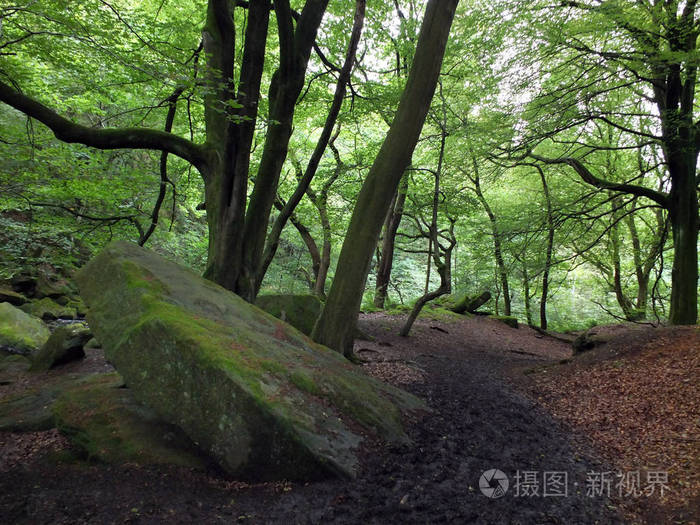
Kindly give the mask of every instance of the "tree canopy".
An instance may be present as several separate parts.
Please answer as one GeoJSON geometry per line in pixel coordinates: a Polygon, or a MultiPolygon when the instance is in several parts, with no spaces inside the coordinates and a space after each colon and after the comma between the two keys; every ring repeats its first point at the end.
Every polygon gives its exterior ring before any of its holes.
{"type": "Polygon", "coordinates": [[[71,271],[112,238],[131,239],[180,261],[253,303],[259,293],[274,291],[318,294],[326,303],[314,333],[317,340],[348,354],[358,310],[422,305],[442,295],[493,295],[486,308],[544,328],[571,329],[613,319],[695,325],[698,306],[698,211],[700,123],[696,115],[698,14],[695,1],[494,1],[487,5],[474,1],[201,0],[175,1],[84,0],[69,3],[48,0],[0,6],[0,240],[3,244],[0,279],[9,279],[28,268],[71,271]]]}

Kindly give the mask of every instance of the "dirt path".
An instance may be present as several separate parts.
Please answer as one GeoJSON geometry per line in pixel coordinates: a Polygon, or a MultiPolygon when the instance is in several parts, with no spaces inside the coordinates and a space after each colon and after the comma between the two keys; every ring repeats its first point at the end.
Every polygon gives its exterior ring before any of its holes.
{"type": "MultiPolygon", "coordinates": [[[[376,339],[372,342],[358,341],[355,351],[370,362],[366,369],[425,398],[434,412],[408,429],[414,445],[393,448],[369,455],[360,478],[352,481],[331,481],[309,484],[276,484],[250,487],[209,475],[174,469],[143,469],[131,466],[113,467],[41,460],[40,453],[27,453],[21,462],[0,469],[0,522],[21,523],[155,523],[230,523],[235,521],[258,523],[518,523],[607,524],[620,522],[608,499],[586,495],[587,472],[606,470],[573,445],[568,434],[541,408],[517,390],[509,378],[514,367],[531,366],[568,357],[568,347],[526,328],[515,330],[493,320],[473,319],[458,324],[421,320],[409,339],[396,337],[400,320],[374,314],[363,317],[361,329],[376,339]],[[479,489],[479,478],[488,469],[498,469],[507,475],[510,485],[504,497],[490,500],[479,489]],[[559,493],[564,489],[551,481],[562,473],[566,473],[566,496],[543,495],[546,473],[552,473],[546,488],[559,493]],[[532,496],[517,495],[528,488],[524,482],[515,488],[517,471],[524,478],[528,470],[536,479],[528,486],[539,494],[532,496]]],[[[17,435],[0,435],[0,449],[15,439],[17,435]]],[[[49,439],[53,434],[42,433],[36,438],[49,439]]],[[[54,437],[44,448],[61,441],[54,437]]]]}

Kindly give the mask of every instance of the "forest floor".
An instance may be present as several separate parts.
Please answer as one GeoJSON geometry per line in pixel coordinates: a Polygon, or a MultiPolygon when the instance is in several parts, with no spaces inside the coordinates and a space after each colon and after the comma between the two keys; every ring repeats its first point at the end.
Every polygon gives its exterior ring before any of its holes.
{"type": "MultiPolygon", "coordinates": [[[[413,444],[367,451],[359,478],[306,483],[248,484],[225,478],[220,472],[202,472],[178,468],[101,465],[70,459],[67,441],[55,431],[0,434],[0,523],[440,523],[530,524],[697,523],[700,498],[698,446],[699,426],[700,331],[696,327],[655,329],[647,326],[621,326],[600,328],[608,343],[572,359],[570,345],[523,326],[515,330],[496,320],[479,317],[460,320],[420,318],[408,339],[396,335],[403,319],[379,313],[362,315],[360,328],[374,340],[355,343],[366,372],[424,397],[433,412],[407,429],[413,444]],[[489,499],[480,489],[481,474],[493,468],[504,472],[510,484],[504,496],[489,499]]],[[[99,351],[82,361],[51,371],[48,376],[108,369],[99,351]]],[[[0,387],[0,397],[29,386],[36,378],[0,387]]]]}

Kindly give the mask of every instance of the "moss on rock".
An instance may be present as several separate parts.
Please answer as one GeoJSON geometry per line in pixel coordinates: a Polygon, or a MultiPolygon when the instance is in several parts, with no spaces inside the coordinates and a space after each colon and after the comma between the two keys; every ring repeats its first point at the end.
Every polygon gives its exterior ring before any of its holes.
{"type": "Polygon", "coordinates": [[[506,316],[501,316],[491,315],[490,318],[497,320],[506,324],[511,327],[516,329],[519,327],[518,320],[516,317],[506,316]]]}
{"type": "MultiPolygon", "coordinates": [[[[48,382],[36,388],[0,399],[0,431],[34,431],[52,429],[55,425],[52,408],[55,401],[62,393],[78,386],[93,376],[72,374],[48,382]]],[[[116,376],[111,380],[118,386],[124,384],[120,377],[116,376]]]]}
{"type": "Polygon", "coordinates": [[[83,455],[90,459],[112,464],[135,463],[140,465],[169,464],[193,468],[205,468],[208,461],[180,429],[160,420],[154,412],[136,402],[129,389],[121,388],[122,380],[118,374],[100,374],[62,393],[54,403],[52,411],[57,427],[83,455]]]}
{"type": "Polygon", "coordinates": [[[322,304],[318,297],[311,295],[275,294],[258,295],[255,305],[271,315],[288,323],[306,335],[310,335],[313,329],[315,323],[321,312],[322,304]]]}
{"type": "Polygon", "coordinates": [[[36,353],[33,357],[31,371],[35,372],[40,371],[45,371],[56,366],[85,357],[84,346],[92,337],[90,330],[86,326],[80,325],[58,327],[51,335],[45,344],[36,353]]]}
{"type": "Polygon", "coordinates": [[[50,334],[48,327],[39,319],[30,315],[8,303],[0,303],[0,349],[8,350],[12,353],[27,355],[32,353],[39,349],[46,341],[50,334]]]}
{"type": "Polygon", "coordinates": [[[27,302],[27,298],[20,294],[14,291],[4,288],[0,287],[0,303],[5,302],[9,303],[14,306],[19,306],[27,302]]]}
{"type": "Polygon", "coordinates": [[[363,374],[337,353],[319,345],[289,325],[248,304],[239,297],[181,267],[135,245],[121,242],[111,244],[79,273],[77,280],[89,309],[88,319],[109,360],[115,365],[138,400],[153,408],[163,419],[179,427],[226,470],[236,476],[260,479],[310,479],[334,473],[353,477],[358,465],[357,450],[365,435],[354,430],[359,424],[366,432],[391,441],[407,441],[402,422],[402,412],[425,409],[423,402],[407,393],[363,374]]]}
{"type": "Polygon", "coordinates": [[[20,307],[24,312],[47,321],[59,319],[74,319],[78,316],[76,310],[70,306],[64,306],[57,303],[51,298],[46,297],[41,299],[29,302],[24,304],[20,307]]]}

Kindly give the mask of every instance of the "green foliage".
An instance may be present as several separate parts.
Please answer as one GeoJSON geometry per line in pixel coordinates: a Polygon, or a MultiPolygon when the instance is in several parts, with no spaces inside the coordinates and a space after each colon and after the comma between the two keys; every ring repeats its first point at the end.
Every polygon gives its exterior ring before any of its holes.
{"type": "MultiPolygon", "coordinates": [[[[591,8],[578,10],[554,3],[498,0],[494,2],[461,1],[445,58],[440,90],[413,158],[405,216],[399,229],[387,309],[400,314],[426,289],[427,243],[410,217],[429,216],[442,120],[448,131],[442,177],[438,228],[446,229],[448,216],[456,218],[452,274],[453,294],[493,292],[493,309],[502,313],[503,298],[494,255],[492,222],[475,190],[474,177],[478,170],[483,200],[491,207],[502,243],[514,314],[521,320],[538,321],[546,262],[547,206],[536,164],[521,157],[528,149],[550,159],[570,154],[585,159],[592,170],[610,180],[666,190],[670,180],[657,139],[658,117],[643,100],[651,94],[633,73],[645,78],[653,64],[697,58],[669,50],[664,40],[654,53],[657,63],[642,60],[651,52],[619,28],[622,23],[648,32],[660,25],[646,4],[618,1],[581,3],[591,8]],[[602,61],[602,49],[620,53],[615,61],[602,61]]],[[[0,7],[0,75],[75,122],[96,127],[143,126],[162,130],[167,109],[164,102],[176,86],[184,86],[172,133],[204,140],[203,98],[207,89],[194,77],[192,57],[201,37],[207,2],[116,1],[108,5],[98,0],[67,2],[48,0],[18,8],[0,7]]],[[[58,141],[45,127],[0,104],[0,281],[40,267],[68,276],[111,239],[139,240],[139,228],[147,230],[159,190],[159,153],[96,150],[58,141]]],[[[625,198],[615,211],[609,194],[585,185],[567,165],[541,165],[549,186],[555,233],[547,299],[550,329],[579,329],[626,316],[615,292],[614,267],[619,264],[621,294],[637,308],[639,259],[649,276],[645,310],[647,318],[667,317],[672,257],[665,214],[645,200],[625,198]]],[[[421,2],[398,1],[402,20],[393,1],[368,2],[366,27],[349,95],[338,120],[340,129],[335,144],[343,168],[328,192],[327,207],[332,242],[329,284],[358,191],[391,123],[405,80],[422,14],[421,2]]],[[[203,182],[190,166],[171,156],[168,163],[169,184],[157,227],[147,246],[200,272],[205,268],[209,244],[206,212],[196,208],[204,199],[203,182]]],[[[335,81],[318,56],[312,54],[306,86],[296,108],[290,154],[281,173],[279,195],[287,199],[297,184],[295,161],[305,166],[320,133],[335,81]]],[[[312,259],[292,224],[283,231],[279,249],[263,281],[262,293],[308,293],[313,284],[312,259]]],[[[331,2],[317,40],[328,61],[341,64],[352,17],[349,2],[331,2]]],[[[320,247],[324,232],[316,206],[305,196],[295,213],[320,247]]],[[[261,98],[250,171],[255,174],[268,126],[268,95],[261,98]]],[[[311,190],[318,194],[339,168],[330,149],[323,157],[311,190]]],[[[280,59],[275,27],[271,28],[262,84],[268,85],[280,59]]],[[[373,260],[363,300],[363,311],[372,311],[376,264],[373,260]]],[[[237,8],[236,60],[241,61],[246,12],[237,8]]],[[[438,286],[437,272],[432,266],[428,289],[438,286]]]]}

